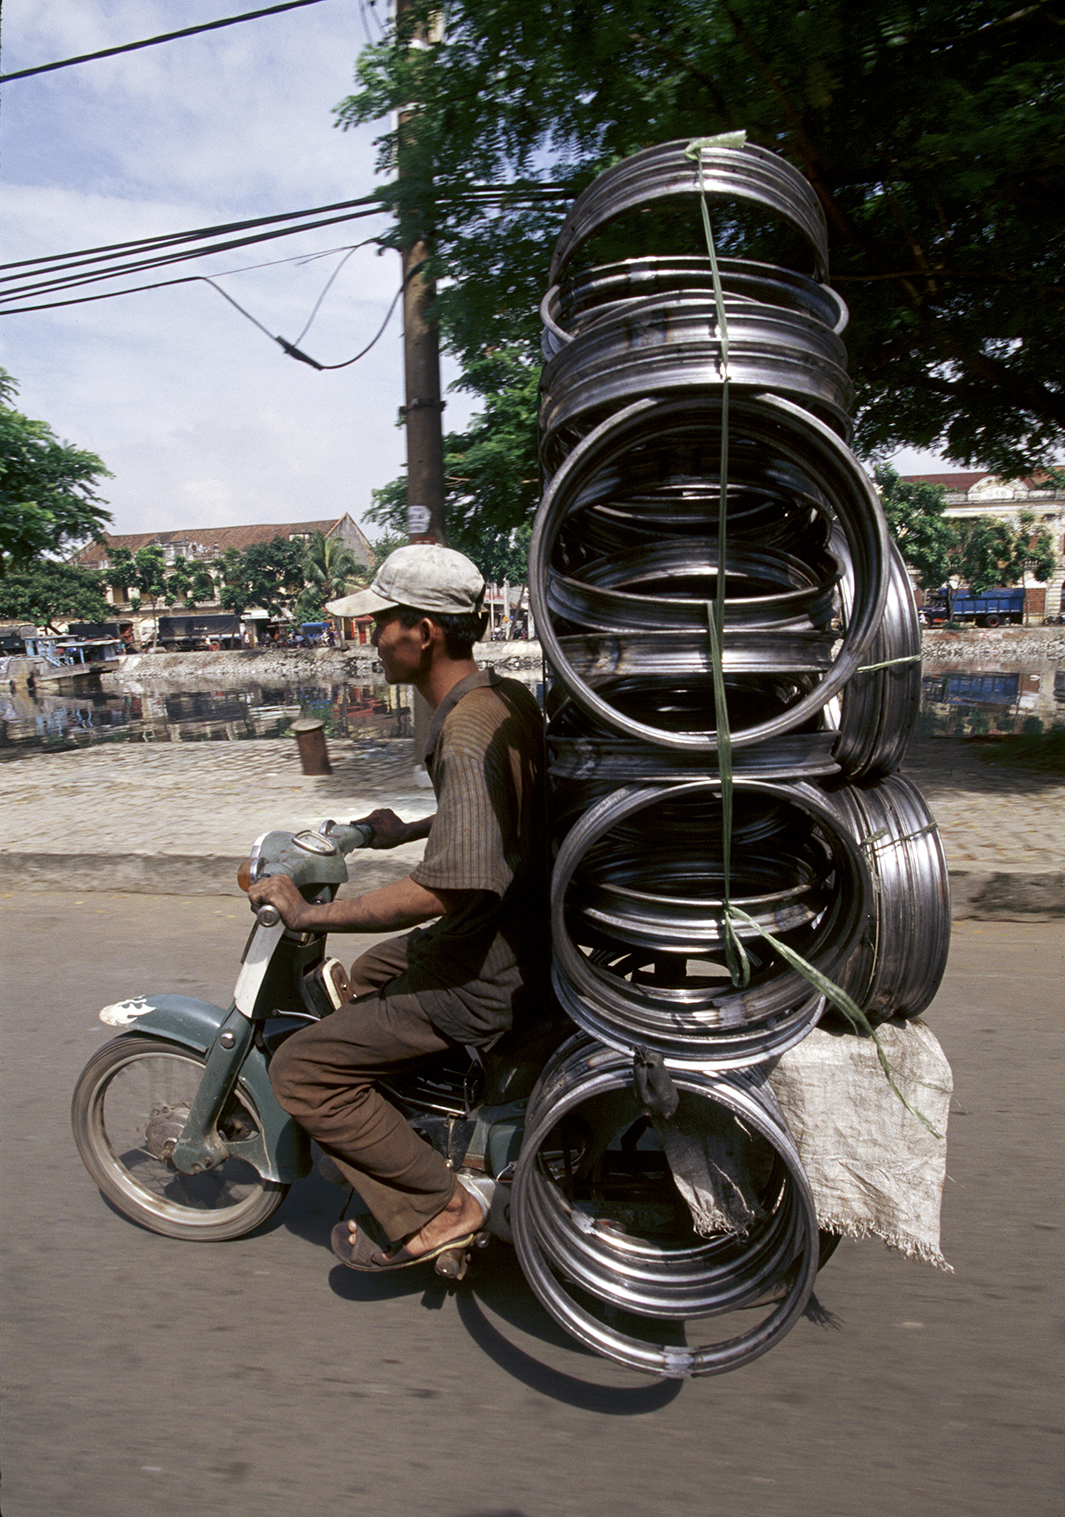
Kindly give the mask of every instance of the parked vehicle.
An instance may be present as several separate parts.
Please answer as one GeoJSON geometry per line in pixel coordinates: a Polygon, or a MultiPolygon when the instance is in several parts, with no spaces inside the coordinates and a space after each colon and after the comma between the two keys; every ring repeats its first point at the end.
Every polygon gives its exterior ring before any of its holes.
{"type": "Polygon", "coordinates": [[[241,630],[236,616],[230,613],[190,614],[180,615],[163,615],[158,617],[156,641],[165,651],[186,651],[203,649],[215,645],[222,647],[241,647],[241,630]]]}
{"type": "Polygon", "coordinates": [[[927,595],[922,611],[923,618],[935,626],[947,621],[972,621],[975,625],[993,627],[1002,624],[1019,624],[1023,622],[1025,607],[1025,593],[1022,587],[1001,587],[974,595],[962,590],[949,595],[944,590],[927,595]]]}

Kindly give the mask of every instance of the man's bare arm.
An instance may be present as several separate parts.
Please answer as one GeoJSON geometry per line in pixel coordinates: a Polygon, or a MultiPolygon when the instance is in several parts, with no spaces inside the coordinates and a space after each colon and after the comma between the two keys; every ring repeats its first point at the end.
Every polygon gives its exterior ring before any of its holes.
{"type": "Polygon", "coordinates": [[[325,904],[308,904],[289,876],[275,875],[253,884],[248,893],[253,905],[269,904],[276,907],[288,928],[298,931],[346,932],[380,932],[407,929],[453,911],[462,901],[464,892],[432,891],[408,877],[355,897],[341,897],[325,904]]]}

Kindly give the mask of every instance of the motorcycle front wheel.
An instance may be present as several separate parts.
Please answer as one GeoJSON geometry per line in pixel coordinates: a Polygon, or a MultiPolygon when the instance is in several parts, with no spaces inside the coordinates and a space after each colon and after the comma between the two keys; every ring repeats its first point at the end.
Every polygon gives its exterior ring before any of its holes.
{"type": "MultiPolygon", "coordinates": [[[[269,1218],[285,1198],[288,1185],[263,1178],[247,1160],[230,1157],[211,1171],[187,1176],[175,1168],[171,1158],[204,1071],[205,1059],[194,1051],[136,1034],[126,1034],[103,1046],[88,1062],[77,1083],[72,1102],[72,1128],[79,1155],[103,1194],[128,1218],[163,1236],[196,1241],[221,1241],[244,1236],[269,1218]]],[[[249,1092],[239,1085],[225,1106],[218,1128],[222,1138],[245,1139],[260,1130],[260,1120],[249,1092]]]]}

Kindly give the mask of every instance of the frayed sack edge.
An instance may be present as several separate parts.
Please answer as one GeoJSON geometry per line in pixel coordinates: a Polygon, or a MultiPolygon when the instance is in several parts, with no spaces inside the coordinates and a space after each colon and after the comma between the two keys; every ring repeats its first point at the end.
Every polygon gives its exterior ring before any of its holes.
{"type": "Polygon", "coordinates": [[[852,1220],[818,1213],[818,1226],[826,1231],[859,1241],[875,1236],[888,1248],[910,1259],[929,1264],[944,1272],[954,1274],[954,1269],[945,1258],[938,1247],[908,1234],[888,1232],[870,1224],[856,1223],[852,1220]]]}

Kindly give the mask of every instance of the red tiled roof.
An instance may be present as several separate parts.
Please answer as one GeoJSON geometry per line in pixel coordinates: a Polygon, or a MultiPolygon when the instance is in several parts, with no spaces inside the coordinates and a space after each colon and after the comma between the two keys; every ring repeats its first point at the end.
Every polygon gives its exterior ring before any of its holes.
{"type": "Polygon", "coordinates": [[[276,536],[287,538],[292,534],[308,535],[318,531],[327,536],[345,519],[341,517],[323,520],[205,528],[131,534],[103,533],[106,545],[89,543],[77,556],[77,563],[89,568],[102,565],[112,549],[122,547],[134,552],[146,546],[155,545],[197,546],[208,551],[211,557],[221,556],[229,546],[241,550],[259,542],[270,541],[276,536]]]}
{"type": "Polygon", "coordinates": [[[991,477],[987,471],[981,472],[962,472],[938,474],[925,474],[901,477],[905,483],[939,485],[951,491],[968,491],[972,486],[986,478],[991,477]]]}
{"type": "MultiPolygon", "coordinates": [[[[958,472],[939,474],[926,474],[901,477],[905,483],[940,485],[952,492],[967,492],[975,485],[987,479],[1000,478],[989,471],[980,472],[958,472]]],[[[1045,470],[1038,470],[1035,475],[1006,481],[1002,483],[1019,483],[1029,490],[1044,487],[1049,477],[1045,470]]]]}

